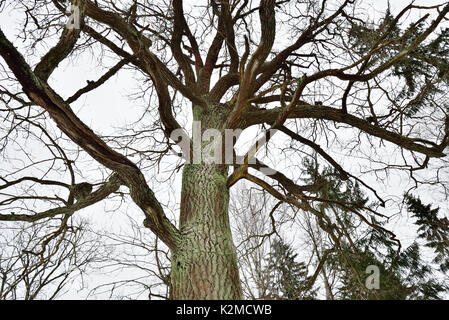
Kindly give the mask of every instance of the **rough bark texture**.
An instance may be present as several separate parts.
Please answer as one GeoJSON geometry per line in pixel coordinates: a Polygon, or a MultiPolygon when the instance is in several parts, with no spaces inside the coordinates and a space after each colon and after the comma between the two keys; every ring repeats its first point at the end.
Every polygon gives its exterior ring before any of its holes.
{"type": "Polygon", "coordinates": [[[172,271],[171,275],[172,287],[172,294],[174,299],[242,299],[242,294],[235,248],[233,244],[228,212],[229,192],[226,186],[227,167],[223,165],[190,164],[185,166],[183,174],[180,227],[182,235],[181,240],[172,256],[172,271]]]}
{"type": "MultiPolygon", "coordinates": [[[[183,171],[183,176],[181,197],[180,228],[181,236],[176,248],[172,253],[171,290],[173,299],[242,299],[242,292],[237,261],[236,251],[233,243],[228,211],[229,201],[229,189],[227,188],[228,166],[219,164],[202,164],[186,164],[183,171]]],[[[225,122],[228,111],[220,105],[209,105],[205,110],[200,107],[194,107],[194,120],[201,121],[201,134],[209,128],[222,128],[225,122]]]]}

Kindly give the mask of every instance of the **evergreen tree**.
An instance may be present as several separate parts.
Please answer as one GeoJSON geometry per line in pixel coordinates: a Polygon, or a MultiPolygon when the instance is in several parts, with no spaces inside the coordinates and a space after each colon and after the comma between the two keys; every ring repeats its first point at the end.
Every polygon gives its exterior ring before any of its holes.
{"type": "Polygon", "coordinates": [[[314,299],[316,295],[316,292],[308,286],[307,267],[303,262],[297,262],[296,260],[298,255],[289,245],[284,243],[282,239],[280,240],[275,239],[272,244],[270,253],[265,271],[270,280],[269,295],[274,298],[289,299],[298,299],[305,300],[314,299]]]}
{"type": "Polygon", "coordinates": [[[446,285],[435,278],[435,270],[422,259],[422,253],[418,243],[414,243],[398,255],[391,241],[386,240],[385,236],[373,231],[369,240],[362,240],[356,248],[346,248],[345,252],[340,252],[335,256],[334,267],[338,267],[341,278],[341,285],[338,289],[338,297],[342,299],[395,300],[418,300],[441,299],[449,289],[446,285]],[[364,280],[370,275],[366,272],[369,265],[379,267],[379,288],[368,289],[364,280]]]}
{"type": "Polygon", "coordinates": [[[430,205],[424,205],[419,198],[416,198],[411,195],[406,195],[405,198],[409,210],[417,220],[415,224],[419,226],[418,231],[418,237],[425,240],[427,246],[433,249],[436,255],[432,263],[440,264],[440,270],[446,273],[449,271],[449,221],[447,217],[439,218],[438,215],[440,208],[432,209],[430,205]]]}
{"type": "MultiPolygon", "coordinates": [[[[391,300],[418,299],[441,299],[449,289],[446,284],[436,279],[436,270],[423,259],[421,246],[416,241],[403,251],[398,252],[397,243],[385,229],[361,228],[359,219],[354,218],[354,211],[369,213],[366,209],[370,207],[367,196],[362,192],[358,184],[350,181],[341,181],[333,168],[326,168],[321,170],[310,162],[305,162],[306,182],[313,183],[322,180],[327,181],[318,193],[321,198],[337,202],[351,203],[350,210],[328,203],[320,205],[321,213],[331,221],[336,223],[331,226],[339,229],[339,234],[343,235],[338,242],[333,243],[334,254],[329,255],[327,267],[337,271],[340,282],[335,296],[341,299],[387,299],[391,300]],[[375,266],[379,269],[380,283],[379,289],[368,289],[365,282],[368,275],[367,270],[368,266],[375,266]]],[[[431,209],[430,205],[425,205],[418,199],[408,195],[406,199],[409,209],[417,219],[416,223],[419,227],[418,237],[427,240],[426,245],[434,249],[436,256],[433,262],[439,264],[442,271],[447,271],[449,264],[449,222],[447,218],[438,218],[439,208],[431,209]]],[[[378,226],[383,226],[386,222],[377,221],[376,216],[370,213],[371,222],[378,226]]]]}

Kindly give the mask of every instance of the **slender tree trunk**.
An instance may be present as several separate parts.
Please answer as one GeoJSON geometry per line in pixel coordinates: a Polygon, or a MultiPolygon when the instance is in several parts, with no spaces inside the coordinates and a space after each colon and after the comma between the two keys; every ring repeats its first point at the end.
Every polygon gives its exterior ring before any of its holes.
{"type": "Polygon", "coordinates": [[[325,289],[326,295],[326,300],[334,300],[334,296],[329,281],[325,268],[323,268],[322,272],[324,280],[325,289]]]}
{"type": "Polygon", "coordinates": [[[176,250],[172,255],[171,287],[173,299],[242,299],[242,292],[235,248],[233,243],[228,213],[229,197],[229,192],[226,186],[227,165],[203,164],[186,164],[183,173],[180,225],[182,238],[176,250]]]}

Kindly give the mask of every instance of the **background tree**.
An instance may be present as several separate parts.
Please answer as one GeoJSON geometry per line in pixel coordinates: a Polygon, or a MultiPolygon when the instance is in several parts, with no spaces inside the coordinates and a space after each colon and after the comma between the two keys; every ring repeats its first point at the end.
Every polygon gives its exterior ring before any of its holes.
{"type": "MultiPolygon", "coordinates": [[[[106,297],[109,299],[131,300],[142,299],[170,299],[170,294],[169,290],[170,260],[169,252],[160,243],[157,239],[153,240],[154,236],[148,229],[143,227],[140,221],[136,221],[133,217],[127,216],[126,222],[132,231],[122,229],[116,232],[106,231],[102,231],[97,234],[109,250],[102,251],[98,254],[102,258],[100,263],[95,263],[94,266],[103,274],[109,274],[113,276],[106,277],[89,288],[87,297],[106,297]]],[[[91,278],[96,278],[94,273],[91,278]]]]}
{"type": "Polygon", "coordinates": [[[272,250],[269,255],[267,266],[265,272],[268,273],[270,281],[269,291],[270,291],[268,296],[287,299],[313,299],[315,296],[315,292],[311,291],[308,285],[308,271],[304,263],[296,261],[298,254],[294,253],[291,247],[280,240],[275,239],[272,246],[272,250]]]}
{"type": "Polygon", "coordinates": [[[16,223],[0,224],[0,300],[21,299],[25,300],[44,299],[53,299],[63,296],[70,286],[72,281],[91,272],[94,265],[102,261],[101,256],[98,250],[104,246],[97,237],[91,237],[86,231],[85,223],[73,223],[63,224],[59,227],[47,222],[45,223],[33,224],[24,228],[16,223]]]}
{"type": "MultiPolygon", "coordinates": [[[[437,278],[438,270],[428,261],[424,261],[423,246],[418,244],[419,238],[423,238],[423,233],[419,234],[415,241],[402,252],[398,252],[396,239],[388,235],[375,213],[370,217],[371,223],[375,224],[377,228],[361,227],[349,210],[342,209],[336,210],[331,206],[325,205],[320,207],[327,225],[332,228],[321,228],[330,233],[328,254],[323,258],[329,269],[333,271],[335,285],[331,294],[325,293],[328,298],[339,299],[441,299],[449,292],[448,282],[437,278]],[[370,265],[379,268],[379,288],[368,288],[366,282],[370,265]]],[[[435,248],[435,257],[432,261],[441,263],[440,270],[444,270],[444,253],[448,248],[448,244],[445,240],[447,233],[446,218],[437,218],[438,209],[430,210],[430,206],[426,206],[409,194],[406,198],[408,210],[415,213],[414,217],[418,218],[414,223],[419,226],[419,230],[433,229],[433,238],[427,238],[425,245],[435,248]]],[[[337,180],[330,175],[332,168],[326,168],[321,172],[306,162],[305,170],[310,178],[305,180],[328,179],[327,188],[320,191],[320,196],[331,200],[352,203],[351,209],[363,207],[367,203],[368,199],[360,189],[358,183],[344,182],[337,180]]],[[[315,238],[318,231],[309,233],[311,238],[315,238]]],[[[329,291],[327,279],[325,279],[324,288],[329,291]]],[[[316,242],[312,242],[316,251],[316,242]]],[[[324,223],[318,220],[318,224],[324,223]]]]}
{"type": "MultiPolygon", "coordinates": [[[[231,211],[239,229],[247,232],[240,246],[246,249],[238,251],[242,267],[242,275],[245,280],[251,279],[251,284],[245,283],[245,289],[250,291],[249,296],[253,298],[278,299],[304,299],[317,298],[318,291],[327,299],[440,299],[445,297],[449,291],[447,279],[439,270],[445,272],[445,252],[448,248],[446,219],[438,217],[439,208],[433,209],[412,196],[407,194],[407,210],[418,213],[414,222],[422,232],[414,237],[414,242],[402,251],[398,253],[397,244],[382,229],[360,226],[360,222],[352,216],[350,211],[339,209],[326,205],[319,208],[326,219],[320,220],[301,211],[301,219],[288,219],[288,216],[295,216],[295,212],[289,208],[274,207],[283,214],[276,216],[269,202],[264,201],[260,191],[251,190],[251,197],[242,197],[239,201],[246,199],[245,205],[238,206],[232,205],[231,211]],[[293,246],[285,244],[278,233],[288,234],[290,220],[302,221],[300,227],[306,236],[294,239],[293,246]],[[379,270],[379,287],[375,288],[366,285],[371,273],[369,266],[379,270]],[[434,248],[433,263],[425,252],[425,245],[434,248]],[[276,222],[271,232],[265,230],[270,224],[264,218],[276,222]],[[299,246],[304,254],[300,258],[295,252],[299,246]],[[322,274],[323,282],[318,281],[318,274],[322,274]],[[331,227],[319,228],[326,223],[331,227]],[[307,265],[299,260],[308,261],[307,265]],[[251,287],[257,294],[251,293],[251,287]],[[310,272],[312,265],[315,271],[310,272]]],[[[357,184],[353,184],[349,181],[343,182],[329,175],[333,168],[318,169],[306,161],[303,181],[328,179],[327,188],[320,191],[320,196],[337,201],[353,202],[352,208],[360,207],[368,200],[357,184]]],[[[371,216],[373,222],[376,216],[371,216]]]]}
{"type": "Polygon", "coordinates": [[[418,232],[419,230],[418,237],[425,240],[425,245],[433,249],[434,253],[436,254],[433,262],[439,265],[441,271],[447,273],[449,270],[449,222],[446,216],[440,218],[438,214],[441,208],[431,209],[431,205],[424,205],[419,198],[415,198],[413,195],[407,194],[405,200],[409,211],[412,212],[416,220],[415,224],[419,225],[418,232]]]}
{"type": "Polygon", "coordinates": [[[2,194],[0,220],[33,223],[54,218],[68,219],[83,208],[98,209],[98,203],[108,198],[124,201],[131,200],[144,216],[144,223],[170,251],[171,270],[169,278],[171,297],[179,299],[238,299],[243,295],[229,218],[230,189],[244,179],[262,188],[279,201],[315,216],[320,227],[337,243],[347,236],[338,221],[330,220],[322,211],[329,207],[345,210],[364,223],[392,239],[400,248],[400,241],[380,223],[370,221],[369,216],[387,217],[378,212],[388,203],[376,190],[361,179],[361,172],[343,160],[356,159],[377,176],[400,169],[417,184],[448,188],[441,176],[447,173],[447,158],[444,152],[449,143],[448,93],[448,31],[444,27],[449,11],[449,4],[425,5],[410,4],[396,12],[387,9],[381,20],[370,16],[368,10],[355,0],[329,1],[207,1],[198,5],[180,0],[166,1],[72,1],[80,18],[79,28],[66,25],[68,4],[58,0],[23,0],[9,3],[2,0],[0,6],[15,9],[21,20],[21,30],[13,34],[1,26],[0,35],[2,120],[1,155],[2,194]],[[126,70],[131,73],[124,81],[135,81],[139,88],[128,108],[141,101],[143,108],[133,122],[105,135],[96,129],[95,119],[81,119],[80,98],[99,90],[114,76],[123,77],[126,70]],[[306,185],[298,184],[298,159],[311,158],[310,149],[335,169],[330,174],[340,180],[357,182],[377,199],[378,204],[353,204],[351,198],[335,199],[323,192],[330,180],[322,179],[306,185]],[[93,55],[107,71],[96,80],[89,79],[69,94],[59,86],[69,78],[58,73],[58,67],[69,60],[89,56],[93,55]],[[222,146],[227,130],[246,129],[248,134],[236,135],[235,144],[222,146]],[[173,200],[162,197],[177,178],[182,189],[173,200]],[[216,160],[221,153],[223,159],[231,155],[231,163],[216,160]],[[281,131],[272,137],[269,128],[281,131]],[[208,129],[218,129],[218,135],[212,135],[208,129]],[[204,150],[188,148],[200,144],[204,150]]]}

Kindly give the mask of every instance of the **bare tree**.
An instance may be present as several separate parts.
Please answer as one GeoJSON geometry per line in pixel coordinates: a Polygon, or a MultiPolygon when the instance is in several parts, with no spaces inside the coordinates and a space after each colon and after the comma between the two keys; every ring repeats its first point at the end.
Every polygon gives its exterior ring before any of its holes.
{"type": "MultiPolygon", "coordinates": [[[[279,283],[272,277],[274,270],[270,266],[270,259],[276,259],[276,249],[280,242],[284,241],[283,234],[288,232],[288,226],[295,222],[298,210],[272,198],[266,191],[254,187],[246,189],[244,185],[234,190],[240,194],[230,204],[230,212],[233,223],[233,231],[235,238],[243,291],[246,298],[251,299],[287,299],[280,296],[276,287],[279,283]]],[[[307,288],[303,288],[305,292],[312,288],[316,279],[307,279],[307,275],[295,280],[307,282],[307,288]]],[[[310,261],[306,268],[311,267],[310,258],[305,256],[300,258],[310,261]]],[[[294,250],[302,241],[294,241],[294,250]]],[[[295,292],[296,295],[301,296],[301,292],[295,292]]]]}
{"type": "Polygon", "coordinates": [[[98,250],[103,244],[96,238],[87,235],[83,224],[76,225],[66,224],[56,227],[47,221],[43,221],[25,227],[16,223],[7,225],[1,224],[2,233],[0,237],[0,300],[21,299],[27,300],[42,299],[54,299],[64,294],[68,287],[72,286],[72,281],[91,271],[91,266],[101,261],[98,250]]]}
{"type": "Polygon", "coordinates": [[[264,192],[251,187],[247,189],[240,187],[234,191],[240,193],[230,202],[230,213],[233,225],[241,278],[244,296],[250,299],[256,299],[267,298],[270,282],[264,270],[266,262],[265,259],[268,255],[271,240],[278,235],[279,221],[274,220],[278,217],[274,215],[281,211],[280,205],[273,203],[269,196],[264,192]]]}
{"type": "Polygon", "coordinates": [[[110,250],[104,252],[102,255],[101,263],[97,263],[95,267],[105,273],[112,275],[113,279],[101,284],[97,285],[89,291],[89,296],[101,295],[116,299],[170,299],[170,259],[168,250],[161,246],[157,239],[153,240],[154,236],[151,232],[131,217],[129,217],[129,224],[132,232],[121,231],[121,233],[101,232],[99,236],[110,250]]]}
{"type": "Polygon", "coordinates": [[[343,160],[355,159],[371,165],[369,170],[378,176],[400,169],[418,185],[439,186],[446,190],[444,171],[447,166],[445,150],[449,143],[449,121],[447,104],[448,64],[447,44],[448,30],[441,28],[447,20],[449,4],[425,5],[409,4],[397,12],[388,11],[378,20],[358,0],[325,1],[215,0],[194,4],[181,1],[108,1],[73,0],[71,14],[65,0],[20,0],[0,5],[20,9],[23,21],[19,34],[6,36],[4,26],[0,32],[2,122],[2,194],[0,220],[35,223],[49,218],[68,217],[107,198],[130,199],[142,213],[144,223],[170,251],[170,297],[177,299],[242,299],[242,289],[229,218],[229,190],[243,179],[262,188],[279,201],[316,216],[322,228],[337,241],[342,231],[319,210],[322,204],[343,208],[371,227],[381,230],[400,245],[394,234],[370,220],[369,216],[381,214],[374,208],[321,197],[319,191],[326,187],[325,180],[300,185],[295,167],[301,159],[311,159],[310,149],[332,166],[337,179],[358,181],[377,198],[379,211],[387,203],[377,190],[361,180],[360,172],[343,160]],[[111,135],[102,135],[79,118],[76,107],[80,97],[93,93],[115,75],[119,77],[125,69],[134,72],[141,88],[139,98],[147,103],[140,120],[111,135]],[[54,88],[66,78],[54,79],[56,68],[70,57],[92,55],[113,59],[113,64],[102,64],[109,69],[95,81],[90,80],[71,95],[64,96],[54,88]],[[178,209],[173,211],[156,196],[153,185],[161,186],[154,172],[162,167],[170,175],[164,182],[169,185],[182,167],[182,185],[178,209]],[[238,129],[253,133],[258,128],[257,143],[234,148],[235,144],[249,135],[239,135],[238,129]],[[30,139],[47,150],[42,154],[35,154],[30,139]],[[181,156],[170,166],[163,162],[176,156],[181,156]],[[282,167],[289,156],[297,159],[282,167]],[[89,161],[90,176],[83,170],[89,161]],[[231,140],[225,138],[232,129],[231,140]],[[19,39],[25,42],[17,49],[19,39]],[[284,143],[276,140],[282,134],[284,143]]]}

